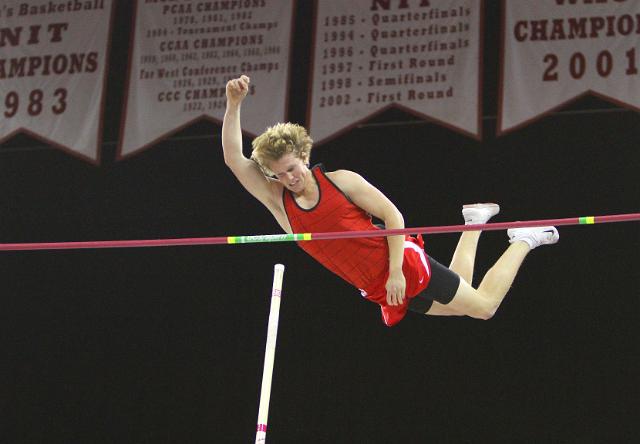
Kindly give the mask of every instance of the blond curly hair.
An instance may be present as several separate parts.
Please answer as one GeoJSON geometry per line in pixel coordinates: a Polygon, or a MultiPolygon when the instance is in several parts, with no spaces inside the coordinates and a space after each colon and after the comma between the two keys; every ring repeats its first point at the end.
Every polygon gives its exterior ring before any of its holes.
{"type": "Polygon", "coordinates": [[[274,173],[269,169],[268,164],[273,161],[276,161],[285,155],[291,153],[308,164],[313,142],[305,128],[300,125],[292,123],[278,123],[266,129],[266,130],[252,141],[252,152],[251,159],[257,162],[264,174],[271,177],[274,173]]]}

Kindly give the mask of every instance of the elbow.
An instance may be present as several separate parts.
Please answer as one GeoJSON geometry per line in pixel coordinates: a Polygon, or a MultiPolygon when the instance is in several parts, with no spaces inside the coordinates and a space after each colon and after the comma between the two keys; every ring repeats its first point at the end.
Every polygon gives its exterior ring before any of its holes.
{"type": "Polygon", "coordinates": [[[384,219],[386,228],[400,229],[405,227],[404,220],[403,216],[397,208],[393,207],[388,212],[384,219]]]}

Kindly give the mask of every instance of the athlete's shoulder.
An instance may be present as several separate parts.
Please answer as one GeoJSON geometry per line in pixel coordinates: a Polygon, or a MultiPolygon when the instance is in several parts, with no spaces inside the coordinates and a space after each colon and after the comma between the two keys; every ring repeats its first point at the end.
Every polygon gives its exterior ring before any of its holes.
{"type": "Polygon", "coordinates": [[[339,169],[341,170],[337,170],[329,172],[325,172],[325,175],[329,178],[334,181],[347,181],[360,180],[363,178],[357,173],[349,170],[343,169],[339,169]]]}
{"type": "Polygon", "coordinates": [[[368,182],[359,174],[353,171],[347,170],[337,170],[327,174],[327,176],[331,182],[343,192],[348,197],[355,193],[359,192],[367,186],[368,182]]]}
{"type": "Polygon", "coordinates": [[[359,174],[350,170],[343,169],[325,173],[327,177],[336,183],[355,184],[366,182],[364,178],[359,174]]]}

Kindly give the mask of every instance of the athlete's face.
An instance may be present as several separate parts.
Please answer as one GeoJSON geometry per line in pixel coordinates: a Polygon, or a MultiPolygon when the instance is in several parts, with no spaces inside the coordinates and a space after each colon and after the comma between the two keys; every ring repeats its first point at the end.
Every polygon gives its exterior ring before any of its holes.
{"type": "Polygon", "coordinates": [[[287,153],[279,159],[270,163],[269,168],[273,172],[276,179],[288,189],[295,193],[300,193],[305,189],[307,174],[309,171],[306,164],[303,160],[291,153],[287,153]]]}

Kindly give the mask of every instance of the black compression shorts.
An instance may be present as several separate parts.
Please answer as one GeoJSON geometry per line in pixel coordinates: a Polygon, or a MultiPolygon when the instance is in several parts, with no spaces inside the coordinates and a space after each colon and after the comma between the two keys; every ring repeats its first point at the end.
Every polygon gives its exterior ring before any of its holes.
{"type": "Polygon", "coordinates": [[[434,301],[444,304],[448,304],[452,300],[456,293],[460,284],[460,276],[431,257],[427,255],[431,270],[431,277],[427,288],[409,301],[409,310],[417,313],[424,314],[429,310],[434,301]]]}

